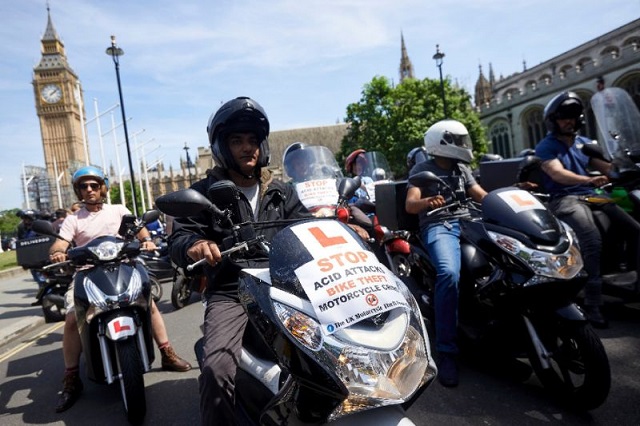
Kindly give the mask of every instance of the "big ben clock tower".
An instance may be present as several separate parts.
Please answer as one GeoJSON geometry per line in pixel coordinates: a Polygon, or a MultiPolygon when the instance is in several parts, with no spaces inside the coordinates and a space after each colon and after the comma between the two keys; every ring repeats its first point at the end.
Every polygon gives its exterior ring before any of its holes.
{"type": "Polygon", "coordinates": [[[68,64],[63,44],[58,36],[52,23],[49,9],[47,6],[48,18],[47,26],[41,41],[42,58],[34,69],[33,84],[37,114],[39,118],[46,168],[51,184],[52,195],[56,193],[56,181],[62,174],[59,184],[62,206],[58,206],[58,196],[52,196],[53,205],[59,208],[67,208],[76,200],[71,186],[71,178],[75,170],[89,162],[89,154],[85,150],[83,134],[84,114],[81,89],[78,77],[68,64]]]}

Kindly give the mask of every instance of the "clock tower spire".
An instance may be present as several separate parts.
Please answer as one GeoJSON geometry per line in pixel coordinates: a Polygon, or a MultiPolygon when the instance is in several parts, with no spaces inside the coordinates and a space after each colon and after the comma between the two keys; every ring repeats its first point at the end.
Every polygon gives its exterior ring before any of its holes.
{"type": "Polygon", "coordinates": [[[75,201],[71,183],[71,175],[80,167],[89,163],[89,155],[85,148],[84,125],[84,115],[81,86],[77,76],[68,63],[63,43],[55,30],[51,17],[49,6],[47,4],[47,26],[41,40],[41,59],[33,70],[33,83],[36,109],[39,121],[47,173],[49,177],[52,196],[52,204],[58,208],[67,208],[75,201]],[[56,192],[58,178],[62,205],[59,204],[56,192]]]}

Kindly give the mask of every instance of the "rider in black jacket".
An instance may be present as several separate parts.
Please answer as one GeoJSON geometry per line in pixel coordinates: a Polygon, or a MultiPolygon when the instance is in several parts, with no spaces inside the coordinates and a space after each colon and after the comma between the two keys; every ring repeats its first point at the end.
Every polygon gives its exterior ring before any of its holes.
{"type": "MultiPolygon", "coordinates": [[[[193,217],[175,219],[169,242],[171,258],[180,266],[184,267],[203,258],[207,260],[205,270],[208,280],[204,326],[204,337],[205,341],[201,375],[199,379],[201,400],[200,405],[202,425],[233,425],[238,423],[235,413],[235,376],[239,360],[243,334],[248,319],[238,298],[238,271],[245,266],[265,266],[266,253],[257,250],[246,254],[244,262],[221,258],[220,252],[224,237],[230,234],[208,211],[193,217]]],[[[269,147],[268,143],[269,123],[266,114],[260,105],[250,98],[240,97],[223,104],[211,117],[207,129],[212,150],[217,166],[208,172],[206,178],[194,184],[192,188],[205,195],[213,183],[223,180],[231,180],[241,192],[238,207],[241,212],[240,217],[252,217],[259,221],[304,217],[309,215],[292,186],[273,179],[267,167],[269,160],[269,147]]],[[[278,228],[259,228],[259,232],[269,241],[278,228]]]]}

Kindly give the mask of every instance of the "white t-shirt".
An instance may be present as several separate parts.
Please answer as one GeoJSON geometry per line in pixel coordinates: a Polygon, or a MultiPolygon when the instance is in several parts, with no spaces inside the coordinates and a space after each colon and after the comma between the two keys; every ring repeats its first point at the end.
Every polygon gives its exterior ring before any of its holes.
{"type": "Polygon", "coordinates": [[[250,187],[238,187],[242,193],[246,196],[251,206],[253,212],[254,218],[257,216],[258,202],[258,194],[259,184],[256,184],[250,187]]]}
{"type": "Polygon", "coordinates": [[[119,230],[123,216],[131,213],[124,205],[118,204],[103,204],[102,209],[96,212],[90,212],[84,207],[73,214],[66,217],[60,229],[59,235],[67,241],[73,240],[77,246],[81,246],[85,245],[97,237],[109,235],[115,236],[119,230]]]}

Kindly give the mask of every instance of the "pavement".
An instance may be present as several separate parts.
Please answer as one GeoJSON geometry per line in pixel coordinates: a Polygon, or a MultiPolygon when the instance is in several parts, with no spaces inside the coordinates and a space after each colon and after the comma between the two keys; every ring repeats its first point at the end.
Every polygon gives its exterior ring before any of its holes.
{"type": "Polygon", "coordinates": [[[37,292],[37,285],[33,280],[28,270],[25,270],[20,267],[0,271],[0,347],[18,338],[25,333],[45,322],[40,306],[31,306],[37,292]]]}

